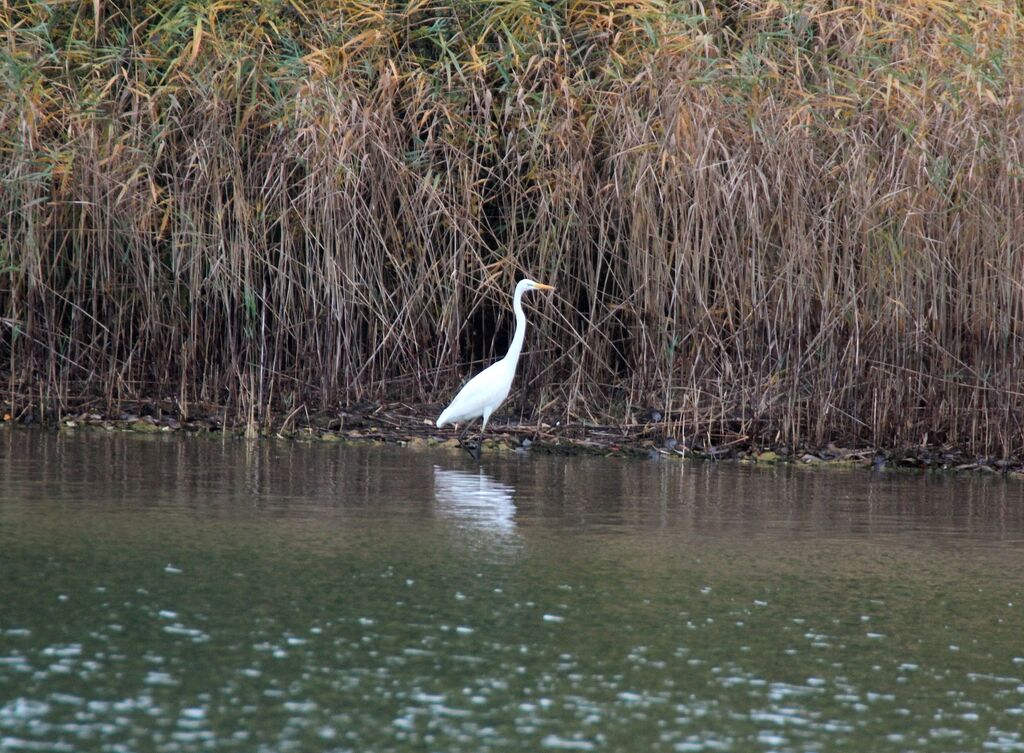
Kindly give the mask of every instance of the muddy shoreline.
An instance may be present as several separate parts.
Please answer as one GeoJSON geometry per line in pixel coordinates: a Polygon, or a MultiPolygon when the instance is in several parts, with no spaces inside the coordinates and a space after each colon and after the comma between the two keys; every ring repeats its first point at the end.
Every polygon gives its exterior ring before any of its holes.
{"type": "MultiPolygon", "coordinates": [[[[860,468],[874,470],[968,472],[1024,479],[1024,458],[1007,460],[973,456],[948,446],[924,446],[900,448],[842,447],[831,443],[823,447],[795,447],[761,444],[743,435],[673,436],[666,424],[658,421],[622,426],[581,423],[565,424],[497,418],[491,421],[481,452],[506,452],[637,457],[653,460],[686,459],[709,462],[731,462],[740,464],[818,466],[825,468],[860,468]]],[[[148,434],[180,433],[231,436],[253,440],[270,438],[303,442],[354,442],[398,445],[413,448],[439,447],[461,452],[462,448],[452,427],[435,428],[433,411],[402,403],[368,403],[332,413],[297,410],[281,418],[270,429],[231,421],[222,409],[194,410],[186,416],[153,402],[139,402],[113,414],[84,408],[57,416],[27,409],[15,414],[5,406],[0,424],[13,427],[37,427],[60,431],[121,431],[148,434]]],[[[475,445],[476,433],[470,432],[465,443],[472,449],[475,445]]]]}

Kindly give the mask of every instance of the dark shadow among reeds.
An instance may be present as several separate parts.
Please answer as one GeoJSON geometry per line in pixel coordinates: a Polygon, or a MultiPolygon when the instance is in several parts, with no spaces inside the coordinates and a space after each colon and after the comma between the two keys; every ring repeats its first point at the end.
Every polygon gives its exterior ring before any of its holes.
{"type": "Polygon", "coordinates": [[[154,1],[142,4],[34,3],[0,5],[0,342],[6,401],[60,406],[88,394],[110,405],[137,398],[216,404],[239,421],[273,423],[303,404],[311,410],[367,399],[441,400],[468,371],[507,347],[509,291],[523,272],[560,287],[554,303],[535,304],[526,357],[510,411],[627,424],[640,407],[658,406],[673,433],[732,433],[780,443],[952,444],[979,454],[1024,455],[1021,324],[1024,319],[1024,85],[1020,4],[997,2],[598,2],[217,2],[154,1]]]}

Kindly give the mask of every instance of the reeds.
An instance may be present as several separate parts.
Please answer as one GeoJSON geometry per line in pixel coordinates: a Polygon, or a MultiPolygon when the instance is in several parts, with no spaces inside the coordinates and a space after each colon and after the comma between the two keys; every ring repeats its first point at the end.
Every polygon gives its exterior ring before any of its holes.
{"type": "Polygon", "coordinates": [[[0,240],[0,363],[10,404],[50,401],[56,409],[84,395],[100,395],[108,406],[138,398],[217,404],[239,421],[271,424],[299,406],[327,409],[364,399],[442,400],[469,370],[505,350],[509,334],[508,291],[524,272],[560,287],[553,304],[535,303],[528,352],[510,409],[572,420],[632,423],[647,405],[666,413],[669,433],[732,434],[781,443],[951,444],[980,454],[1023,455],[1024,133],[1020,8],[1003,2],[676,2],[357,2],[353,0],[191,3],[161,0],[139,5],[32,3],[0,9],[0,240]]]}

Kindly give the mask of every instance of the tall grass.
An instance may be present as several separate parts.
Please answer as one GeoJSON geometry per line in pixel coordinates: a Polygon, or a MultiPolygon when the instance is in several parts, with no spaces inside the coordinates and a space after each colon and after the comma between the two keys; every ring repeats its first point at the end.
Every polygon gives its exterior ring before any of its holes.
{"type": "Polygon", "coordinates": [[[1021,9],[1015,3],[878,0],[842,5],[822,0],[436,1],[278,0],[272,2],[151,0],[141,3],[0,3],[0,211],[0,361],[9,403],[49,402],[58,409],[87,394],[110,406],[141,397],[173,401],[187,414],[195,403],[214,404],[241,421],[272,423],[297,407],[326,408],[364,400],[440,401],[470,368],[504,351],[510,332],[509,291],[524,272],[560,287],[553,303],[534,303],[533,329],[511,410],[579,421],[634,423],[647,405],[665,411],[671,433],[737,434],[774,442],[949,443],[981,454],[1022,455],[1024,400],[1024,118],[1021,9]]]}

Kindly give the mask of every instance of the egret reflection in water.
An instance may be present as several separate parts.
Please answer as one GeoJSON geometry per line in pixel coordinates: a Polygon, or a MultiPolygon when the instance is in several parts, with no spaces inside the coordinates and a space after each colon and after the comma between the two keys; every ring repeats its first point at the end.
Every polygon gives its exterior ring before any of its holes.
{"type": "Polygon", "coordinates": [[[479,468],[476,472],[442,469],[434,464],[433,471],[435,502],[439,513],[458,522],[495,533],[510,534],[515,531],[515,505],[513,500],[514,488],[496,480],[479,468]]]}

